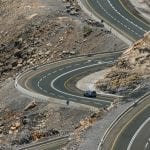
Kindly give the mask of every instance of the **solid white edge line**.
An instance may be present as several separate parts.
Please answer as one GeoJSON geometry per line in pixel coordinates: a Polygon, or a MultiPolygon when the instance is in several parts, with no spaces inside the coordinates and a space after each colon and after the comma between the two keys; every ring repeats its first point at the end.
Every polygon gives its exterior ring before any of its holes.
{"type": "MultiPolygon", "coordinates": [[[[54,79],[52,81],[50,85],[51,85],[51,88],[58,92],[66,95],[75,97],[80,98],[84,99],[83,98],[83,97],[71,94],[67,93],[57,89],[57,88],[54,87],[54,85],[55,81],[59,79],[61,77],[67,74],[71,73],[75,71],[80,70],[84,68],[89,68],[90,67],[100,65],[96,63],[97,64],[94,64],[82,67],[78,68],[75,69],[64,73],[58,76],[54,79]]],[[[102,102],[105,102],[110,103],[112,102],[104,100],[94,99],[102,102]]],[[[92,99],[87,97],[86,97],[88,99],[92,99]]]]}
{"type": "Polygon", "coordinates": [[[135,133],[130,142],[127,148],[127,150],[130,150],[134,141],[135,141],[135,139],[140,132],[146,124],[150,121],[150,116],[149,118],[144,121],[144,122],[138,129],[135,133]]]}

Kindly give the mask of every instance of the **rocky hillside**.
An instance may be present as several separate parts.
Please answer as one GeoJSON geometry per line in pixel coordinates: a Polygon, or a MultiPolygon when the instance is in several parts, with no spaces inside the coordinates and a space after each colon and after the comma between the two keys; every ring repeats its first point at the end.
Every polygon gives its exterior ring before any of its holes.
{"type": "MultiPolygon", "coordinates": [[[[112,35],[110,31],[106,30],[103,24],[90,19],[79,9],[74,0],[51,0],[0,0],[0,150],[9,150],[16,149],[16,146],[27,144],[34,142],[34,143],[45,138],[55,138],[53,137],[64,135],[64,133],[74,134],[78,138],[80,133],[86,128],[96,121],[97,115],[91,115],[94,113],[88,109],[68,107],[36,99],[26,97],[14,88],[14,80],[17,74],[29,68],[40,64],[49,63],[54,61],[78,56],[83,54],[94,53],[114,52],[115,51],[124,49],[127,45],[116,37],[112,35]]],[[[76,137],[71,142],[72,144],[68,145],[66,149],[75,149],[80,144],[76,142],[76,137]]]]}
{"type": "Polygon", "coordinates": [[[135,43],[128,49],[124,52],[115,64],[111,69],[111,71],[107,74],[105,75],[105,79],[97,82],[96,85],[97,88],[103,91],[106,91],[112,93],[125,94],[125,93],[133,90],[145,81],[150,81],[150,32],[149,32],[145,34],[143,39],[140,40],[135,43]]]}
{"type": "Polygon", "coordinates": [[[69,1],[63,3],[58,0],[50,0],[46,1],[40,0],[0,0],[0,84],[6,79],[13,76],[17,75],[15,74],[26,69],[26,68],[34,66],[38,64],[48,63],[56,60],[70,57],[74,57],[78,55],[89,53],[101,52],[114,50],[119,49],[126,47],[124,43],[114,36],[110,34],[110,32],[105,29],[103,24],[99,23],[87,18],[76,6],[73,1],[69,2],[69,1]],[[105,42],[108,43],[108,40],[110,44],[105,44],[105,42]]]}

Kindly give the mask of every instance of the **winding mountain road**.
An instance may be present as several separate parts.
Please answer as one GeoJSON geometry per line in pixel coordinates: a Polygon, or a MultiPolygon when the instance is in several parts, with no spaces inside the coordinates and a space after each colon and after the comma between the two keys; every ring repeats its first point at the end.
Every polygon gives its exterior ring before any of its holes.
{"type": "Polygon", "coordinates": [[[84,76],[96,71],[105,69],[105,68],[113,65],[115,59],[119,56],[120,52],[117,52],[113,54],[109,53],[96,55],[92,57],[88,57],[86,56],[77,58],[69,59],[64,60],[60,62],[57,62],[43,66],[36,67],[32,69],[31,69],[24,74],[23,73],[17,82],[22,87],[28,91],[33,91],[31,92],[36,93],[47,96],[47,97],[54,98],[65,101],[71,101],[88,105],[96,107],[105,107],[109,106],[114,99],[114,97],[107,96],[103,96],[101,95],[96,98],[88,98],[83,96],[84,91],[81,91],[75,87],[76,80],[78,79],[78,80],[84,76]]]}
{"type": "Polygon", "coordinates": [[[131,120],[124,125],[124,129],[120,134],[120,135],[116,141],[112,149],[119,150],[119,149],[126,150],[148,150],[148,144],[150,144],[148,141],[150,140],[150,129],[149,131],[150,125],[150,105],[148,106],[146,106],[139,111],[131,120]]]}
{"type": "Polygon", "coordinates": [[[150,145],[150,129],[149,131],[150,125],[150,102],[149,104],[150,99],[150,95],[148,94],[142,98],[136,105],[133,105],[122,114],[121,115],[112,125],[104,140],[102,145],[100,146],[98,150],[123,150],[148,150],[148,149],[150,145]]]}
{"type": "Polygon", "coordinates": [[[83,0],[83,4],[87,4],[86,5],[91,12],[97,16],[95,17],[97,17],[104,20],[106,23],[116,30],[121,34],[122,34],[127,38],[132,41],[135,41],[143,37],[144,33],[148,32],[150,29],[150,25],[140,20],[136,17],[127,11],[123,5],[122,4],[120,0],[83,0]]]}
{"type": "MultiPolygon", "coordinates": [[[[22,92],[30,96],[35,97],[35,96],[41,98],[41,95],[48,100],[52,99],[56,99],[60,101],[68,102],[72,101],[78,103],[80,103],[100,108],[101,107],[108,107],[114,99],[114,97],[107,96],[101,95],[96,98],[87,98],[83,96],[83,91],[81,91],[75,87],[75,82],[84,76],[96,71],[101,70],[113,65],[113,64],[116,59],[120,54],[120,52],[116,52],[112,53],[106,53],[92,56],[92,57],[85,56],[77,58],[68,59],[53,63],[45,65],[35,67],[27,71],[19,76],[16,80],[16,87],[22,92]]],[[[150,26],[143,22],[138,19],[132,15],[121,5],[120,0],[83,0],[86,5],[91,13],[102,19],[121,34],[133,42],[142,37],[144,33],[150,30],[150,26]]],[[[150,147],[149,142],[149,132],[147,135],[146,131],[149,130],[149,113],[150,107],[143,107],[145,108],[136,118],[132,119],[131,123],[124,127],[123,133],[122,131],[117,138],[111,137],[116,139],[113,145],[112,149],[117,150],[124,149],[131,150],[129,149],[135,150],[134,149],[138,150],[139,146],[135,143],[140,143],[145,146],[145,150],[150,147]]]]}

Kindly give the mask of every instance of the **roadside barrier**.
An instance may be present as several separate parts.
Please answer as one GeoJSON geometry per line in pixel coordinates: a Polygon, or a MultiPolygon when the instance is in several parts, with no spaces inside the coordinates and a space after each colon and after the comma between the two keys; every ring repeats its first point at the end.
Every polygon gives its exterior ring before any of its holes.
{"type": "Polygon", "coordinates": [[[143,99],[150,95],[150,92],[147,92],[146,94],[137,100],[133,102],[134,103],[130,105],[126,110],[121,113],[122,114],[118,116],[111,124],[104,134],[98,146],[97,150],[102,150],[103,146],[102,148],[104,142],[106,138],[109,134],[113,127],[121,120],[123,116],[127,114],[129,110],[135,107],[136,105],[141,103],[143,99]]]}
{"type": "MultiPolygon", "coordinates": [[[[47,96],[42,95],[33,91],[30,91],[26,89],[19,84],[19,80],[24,76],[27,75],[27,74],[39,69],[42,68],[55,64],[61,62],[59,63],[68,62],[70,60],[75,61],[77,59],[86,57],[87,59],[88,55],[88,54],[84,55],[81,55],[77,57],[73,57],[65,59],[57,60],[58,61],[51,62],[47,64],[37,65],[33,67],[29,68],[25,71],[23,71],[16,77],[15,82],[15,86],[17,90],[33,98],[39,99],[40,100],[44,100],[59,104],[66,105],[66,100],[60,100],[56,98],[52,98],[47,96]]],[[[97,108],[83,104],[80,104],[80,106],[83,106],[88,108],[94,111],[98,111],[98,108],[97,108]]],[[[97,55],[111,54],[112,52],[106,52],[104,53],[92,53],[92,55],[97,57],[97,55]]],[[[78,106],[77,103],[70,101],[69,104],[69,106],[76,106],[76,107],[78,106]]],[[[113,53],[117,53],[119,54],[126,49],[123,49],[119,51],[114,51],[113,53]]]]}
{"type": "MultiPolygon", "coordinates": [[[[47,149],[50,147],[48,146],[52,146],[50,145],[54,143],[60,143],[58,142],[64,140],[63,144],[64,142],[64,144],[70,141],[72,139],[68,137],[70,136],[68,135],[64,135],[66,136],[62,136],[55,138],[46,140],[42,142],[34,143],[36,144],[30,144],[16,149],[19,150],[28,150],[26,149],[30,150],[34,150],[37,149],[38,150],[43,149],[47,149]]],[[[61,146],[59,144],[57,145],[61,146]]]]}

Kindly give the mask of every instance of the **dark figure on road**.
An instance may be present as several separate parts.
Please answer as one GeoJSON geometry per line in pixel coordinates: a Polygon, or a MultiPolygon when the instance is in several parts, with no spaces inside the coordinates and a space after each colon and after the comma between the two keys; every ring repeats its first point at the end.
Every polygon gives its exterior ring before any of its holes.
{"type": "Polygon", "coordinates": [[[68,101],[67,99],[66,104],[69,105],[69,100],[68,101]]]}

